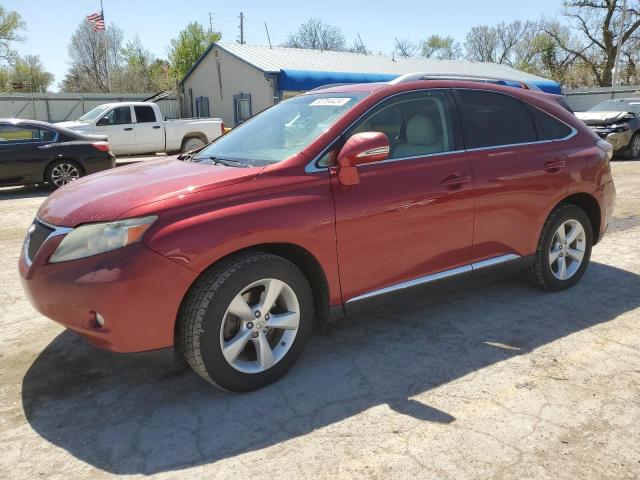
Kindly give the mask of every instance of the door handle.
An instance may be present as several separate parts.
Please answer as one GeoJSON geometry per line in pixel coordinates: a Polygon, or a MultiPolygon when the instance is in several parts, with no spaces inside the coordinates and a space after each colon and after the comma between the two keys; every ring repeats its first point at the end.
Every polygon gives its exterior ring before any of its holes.
{"type": "Polygon", "coordinates": [[[553,173],[559,172],[561,169],[565,168],[566,164],[567,163],[563,160],[551,160],[547,162],[544,165],[543,169],[548,172],[553,173]]]}
{"type": "Polygon", "coordinates": [[[131,131],[134,129],[131,127],[128,127],[124,128],[124,131],[131,131]]]}
{"type": "Polygon", "coordinates": [[[454,174],[447,176],[443,181],[442,179],[441,185],[448,187],[457,188],[472,181],[471,176],[462,176],[458,174],[454,174]]]}
{"type": "Polygon", "coordinates": [[[161,127],[157,125],[152,127],[154,129],[160,129],[161,127]]]}

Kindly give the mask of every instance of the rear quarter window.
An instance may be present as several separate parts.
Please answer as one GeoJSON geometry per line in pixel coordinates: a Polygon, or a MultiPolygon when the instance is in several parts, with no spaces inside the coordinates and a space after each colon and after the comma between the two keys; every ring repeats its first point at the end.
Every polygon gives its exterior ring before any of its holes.
{"type": "Polygon", "coordinates": [[[540,140],[559,140],[565,138],[571,134],[573,130],[573,128],[543,111],[533,106],[527,105],[534,119],[540,140]]]}

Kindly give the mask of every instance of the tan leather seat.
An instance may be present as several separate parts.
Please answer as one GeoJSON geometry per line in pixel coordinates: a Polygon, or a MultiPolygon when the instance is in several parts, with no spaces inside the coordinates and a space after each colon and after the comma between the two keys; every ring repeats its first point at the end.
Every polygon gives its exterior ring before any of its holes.
{"type": "Polygon", "coordinates": [[[406,142],[398,145],[395,149],[393,156],[395,158],[407,157],[440,152],[444,151],[442,137],[435,128],[431,119],[424,115],[414,115],[408,122],[406,128],[406,142]]]}

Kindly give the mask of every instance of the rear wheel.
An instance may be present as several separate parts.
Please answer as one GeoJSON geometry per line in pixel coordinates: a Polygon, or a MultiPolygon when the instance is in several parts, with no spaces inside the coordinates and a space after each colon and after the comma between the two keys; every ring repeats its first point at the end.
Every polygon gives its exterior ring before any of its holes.
{"type": "Polygon", "coordinates": [[[575,285],[583,275],[589,263],[593,240],[592,227],[589,218],[584,211],[575,205],[561,204],[550,215],[545,223],[532,266],[525,269],[524,273],[528,280],[535,286],[550,291],[559,291],[575,285]]]}
{"type": "Polygon", "coordinates": [[[45,176],[45,180],[49,183],[50,188],[55,189],[59,188],[67,184],[80,178],[83,173],[82,168],[75,162],[68,160],[58,160],[48,167],[45,176]]]}
{"type": "Polygon", "coordinates": [[[233,257],[207,272],[196,282],[185,299],[180,315],[177,343],[190,366],[204,379],[217,386],[230,391],[250,391],[271,383],[286,373],[298,359],[312,329],[313,317],[313,303],[309,285],[305,277],[295,265],[280,257],[264,253],[248,253],[233,257]]]}
{"type": "Polygon", "coordinates": [[[201,138],[197,137],[191,137],[183,140],[182,147],[182,153],[186,153],[191,151],[200,149],[200,148],[204,147],[205,143],[201,138]]]}

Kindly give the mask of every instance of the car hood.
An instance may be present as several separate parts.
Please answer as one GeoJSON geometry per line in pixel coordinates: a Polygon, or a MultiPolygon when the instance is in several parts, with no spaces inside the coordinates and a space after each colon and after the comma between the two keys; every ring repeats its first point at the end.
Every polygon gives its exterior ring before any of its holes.
{"type": "Polygon", "coordinates": [[[80,179],[52,193],[40,208],[37,215],[42,221],[55,226],[74,227],[82,223],[110,221],[118,218],[131,209],[150,203],[178,196],[185,195],[244,182],[255,178],[264,167],[239,168],[181,161],[173,157],[164,159],[148,161],[109,170],[80,179]]]}
{"type": "Polygon", "coordinates": [[[620,120],[626,117],[630,113],[626,111],[587,111],[585,112],[576,112],[575,114],[577,117],[588,125],[606,125],[620,120]]]}

